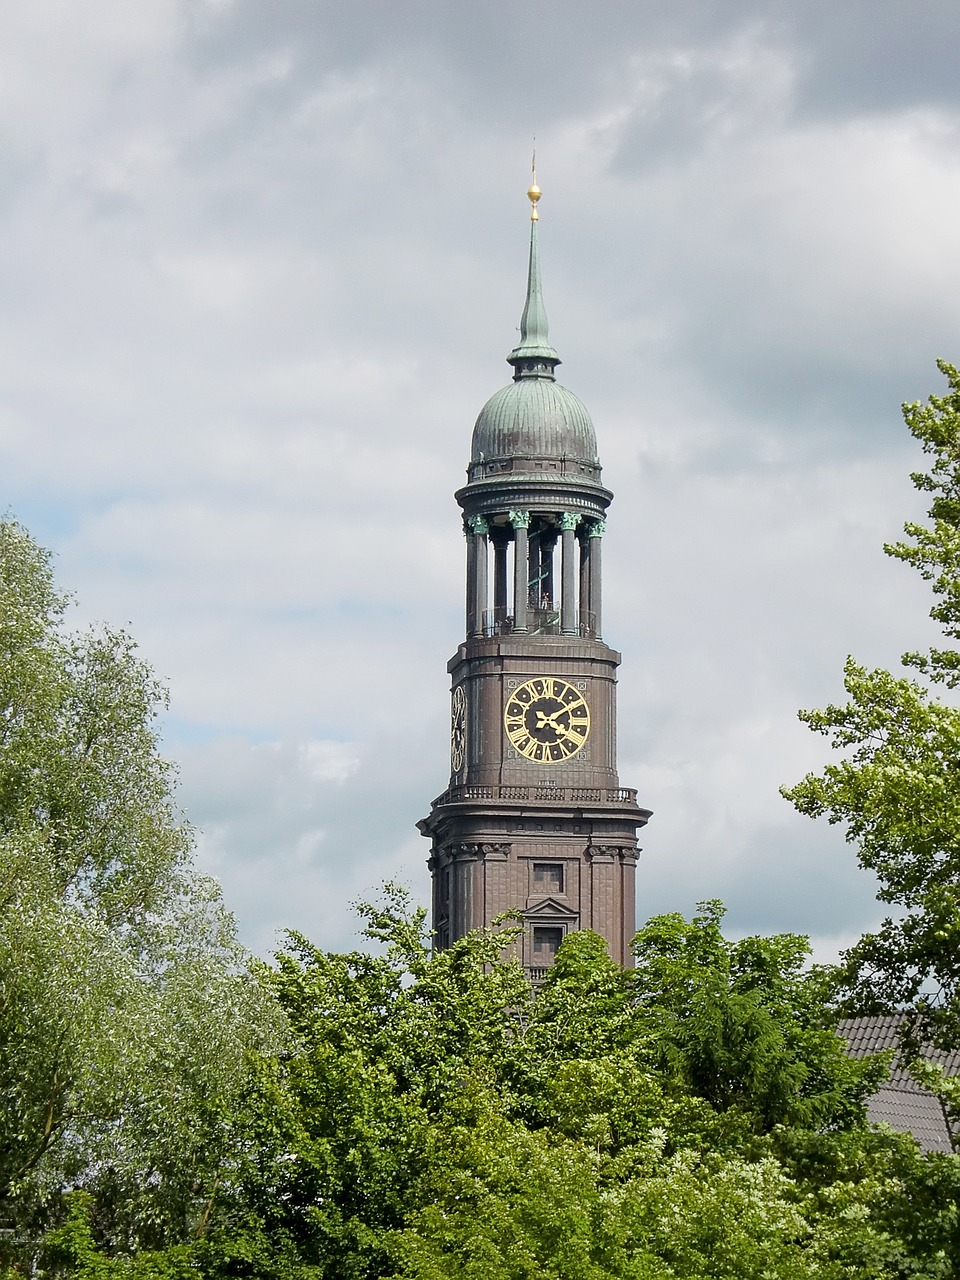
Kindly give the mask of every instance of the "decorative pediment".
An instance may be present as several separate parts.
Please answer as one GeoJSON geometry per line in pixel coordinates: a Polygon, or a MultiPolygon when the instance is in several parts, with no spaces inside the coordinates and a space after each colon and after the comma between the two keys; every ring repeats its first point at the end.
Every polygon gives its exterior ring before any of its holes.
{"type": "Polygon", "coordinates": [[[562,920],[567,922],[577,919],[577,913],[571,909],[570,904],[553,897],[545,897],[537,900],[525,909],[524,916],[528,919],[539,919],[562,920]]]}

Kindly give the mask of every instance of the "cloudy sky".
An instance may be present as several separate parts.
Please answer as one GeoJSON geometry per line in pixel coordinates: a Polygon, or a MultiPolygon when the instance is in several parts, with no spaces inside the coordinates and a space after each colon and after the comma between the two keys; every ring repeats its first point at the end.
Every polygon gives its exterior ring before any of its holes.
{"type": "Polygon", "coordinates": [[[845,654],[883,666],[928,638],[924,588],[880,549],[922,505],[907,477],[919,461],[898,406],[941,389],[935,357],[960,358],[960,9],[955,0],[661,0],[441,3],[437,0],[5,0],[0,17],[0,501],[55,553],[59,582],[78,597],[73,621],[127,626],[171,691],[164,748],[181,765],[181,802],[198,829],[201,865],[219,875],[249,945],[266,952],[287,925],[332,948],[350,945],[356,928],[349,904],[394,875],[426,898],[425,843],[413,827],[448,780],[446,661],[462,637],[463,544],[453,490],[463,481],[472,424],[486,398],[507,381],[524,289],[530,139],[537,137],[545,298],[565,382],[592,410],[613,505],[605,547],[605,635],[622,652],[620,776],[652,810],[638,884],[641,916],[723,896],[735,931],[807,931],[826,955],[878,918],[870,884],[838,832],[795,815],[776,789],[826,759],[827,746],[796,721],[796,709],[838,698],[845,654]]]}

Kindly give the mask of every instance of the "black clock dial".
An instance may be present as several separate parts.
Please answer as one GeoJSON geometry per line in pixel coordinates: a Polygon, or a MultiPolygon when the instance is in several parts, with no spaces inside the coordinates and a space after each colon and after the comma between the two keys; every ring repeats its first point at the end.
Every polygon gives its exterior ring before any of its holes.
{"type": "Polygon", "coordinates": [[[451,709],[451,765],[453,773],[457,773],[463,768],[465,756],[465,736],[466,702],[463,687],[458,685],[453,691],[451,709]]]}
{"type": "Polygon", "coordinates": [[[541,763],[554,763],[569,759],[583,748],[590,733],[590,712],[584,695],[567,681],[554,677],[538,677],[525,682],[508,697],[504,712],[504,726],[509,740],[518,752],[530,760],[541,763]]]}

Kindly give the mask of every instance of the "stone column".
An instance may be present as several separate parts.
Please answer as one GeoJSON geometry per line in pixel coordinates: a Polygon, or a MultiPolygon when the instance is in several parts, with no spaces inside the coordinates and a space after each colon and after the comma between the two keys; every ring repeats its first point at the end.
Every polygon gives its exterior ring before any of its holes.
{"type": "Polygon", "coordinates": [[[476,574],[475,539],[469,525],[465,520],[464,525],[464,531],[466,546],[466,632],[467,638],[475,635],[477,630],[476,617],[476,574]]]}
{"type": "Polygon", "coordinates": [[[572,513],[562,513],[560,521],[562,548],[561,633],[565,635],[577,635],[577,608],[576,585],[577,580],[575,556],[576,552],[576,528],[580,520],[580,515],[572,513]]]}
{"type": "Polygon", "coordinates": [[[630,948],[630,944],[637,930],[636,919],[636,895],[635,884],[638,851],[626,846],[621,853],[622,895],[623,921],[622,925],[623,937],[622,954],[618,962],[626,968],[632,968],[635,963],[630,948]]]}
{"type": "Polygon", "coordinates": [[[499,529],[493,538],[494,546],[494,591],[495,627],[502,630],[505,620],[507,608],[507,545],[506,530],[499,529]]]}
{"type": "Polygon", "coordinates": [[[584,635],[592,635],[594,629],[590,609],[590,571],[591,567],[590,550],[592,543],[586,527],[582,527],[579,534],[580,552],[579,608],[580,630],[584,635]]]}
{"type": "Polygon", "coordinates": [[[529,585],[528,544],[529,511],[519,510],[511,510],[508,515],[514,530],[515,549],[514,556],[514,630],[518,632],[527,632],[529,585]]]}
{"type": "Polygon", "coordinates": [[[551,611],[556,607],[554,576],[555,548],[557,539],[557,531],[551,527],[545,527],[540,536],[540,556],[541,562],[540,573],[542,579],[539,585],[540,596],[547,598],[551,611]]]}
{"type": "Polygon", "coordinates": [[[536,531],[528,538],[528,581],[527,586],[528,600],[531,607],[538,608],[540,600],[542,585],[539,580],[541,572],[541,549],[542,531],[536,531]]]}
{"type": "Polygon", "coordinates": [[[488,551],[488,523],[482,515],[472,515],[468,521],[472,536],[474,603],[471,636],[482,636],[485,632],[485,614],[488,607],[487,565],[488,551]]]}
{"type": "Polygon", "coordinates": [[[591,540],[590,555],[590,602],[589,609],[593,616],[594,634],[598,640],[602,633],[601,612],[602,599],[601,590],[601,539],[605,529],[605,520],[597,519],[590,524],[589,535],[591,540]]]}

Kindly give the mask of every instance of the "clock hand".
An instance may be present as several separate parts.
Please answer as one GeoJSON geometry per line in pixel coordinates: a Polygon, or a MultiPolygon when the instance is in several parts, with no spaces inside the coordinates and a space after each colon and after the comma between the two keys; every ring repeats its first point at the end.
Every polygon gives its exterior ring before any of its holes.
{"type": "Polygon", "coordinates": [[[563,712],[548,714],[538,710],[537,714],[539,722],[537,727],[541,729],[549,726],[556,732],[561,734],[567,732],[566,727],[557,723],[557,716],[563,714],[563,712]]]}

